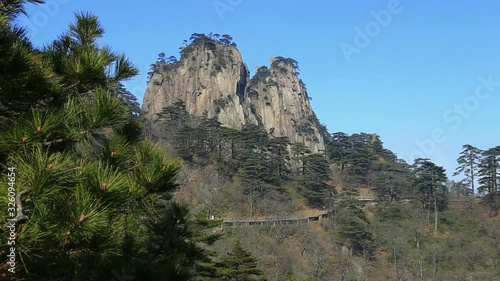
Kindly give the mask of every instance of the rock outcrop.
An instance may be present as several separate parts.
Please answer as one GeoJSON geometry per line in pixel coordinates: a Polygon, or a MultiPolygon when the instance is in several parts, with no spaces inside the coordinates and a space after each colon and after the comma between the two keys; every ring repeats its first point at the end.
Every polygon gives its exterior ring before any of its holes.
{"type": "Polygon", "coordinates": [[[307,91],[303,82],[298,77],[298,71],[297,62],[291,59],[287,59],[280,57],[270,59],[270,68],[266,67],[257,67],[255,76],[250,80],[245,93],[245,103],[250,105],[250,110],[256,117],[260,125],[264,127],[268,132],[272,132],[276,136],[287,136],[291,142],[303,142],[313,153],[322,152],[325,148],[324,137],[326,130],[319,123],[311,107],[307,91]]]}
{"type": "Polygon", "coordinates": [[[314,153],[322,152],[325,148],[326,129],[320,125],[311,107],[304,83],[298,78],[297,65],[296,61],[280,57],[272,58],[270,62],[270,67],[258,67],[255,75],[250,80],[248,68],[243,61],[240,53],[234,44],[224,44],[203,36],[182,50],[180,61],[162,62],[156,63],[144,97],[143,110],[145,117],[149,120],[155,120],[164,107],[171,105],[179,100],[183,100],[189,113],[196,116],[205,115],[209,118],[216,117],[224,126],[240,130],[245,124],[258,124],[274,136],[287,136],[291,142],[302,142],[314,153]]]}

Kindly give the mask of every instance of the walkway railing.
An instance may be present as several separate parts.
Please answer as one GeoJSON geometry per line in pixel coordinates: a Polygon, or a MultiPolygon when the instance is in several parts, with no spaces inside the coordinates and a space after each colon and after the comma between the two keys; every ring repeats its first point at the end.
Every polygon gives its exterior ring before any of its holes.
{"type": "Polygon", "coordinates": [[[327,210],[305,217],[292,217],[272,219],[225,219],[223,222],[223,226],[251,226],[258,225],[256,226],[275,225],[300,224],[309,224],[310,222],[319,221],[328,216],[329,212],[327,210]]]}
{"type": "MultiPolygon", "coordinates": [[[[222,227],[226,226],[230,226],[234,227],[239,226],[263,226],[274,225],[305,224],[309,224],[312,222],[321,222],[325,218],[329,216],[330,210],[325,210],[309,216],[303,217],[286,217],[282,218],[262,219],[223,219],[222,227]]],[[[377,198],[359,197],[357,200],[364,202],[375,202],[384,201],[377,198]]],[[[476,198],[472,197],[469,199],[457,199],[447,201],[452,203],[456,202],[459,203],[470,202],[476,198]]],[[[400,202],[411,202],[416,199],[409,198],[397,200],[400,202]]]]}

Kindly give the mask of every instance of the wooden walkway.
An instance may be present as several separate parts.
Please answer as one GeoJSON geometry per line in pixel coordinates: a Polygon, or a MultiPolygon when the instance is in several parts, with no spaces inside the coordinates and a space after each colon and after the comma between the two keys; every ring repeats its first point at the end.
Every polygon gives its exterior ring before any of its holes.
{"type": "Polygon", "coordinates": [[[260,226],[273,225],[302,224],[308,224],[312,222],[320,222],[324,218],[328,216],[329,212],[330,211],[326,210],[306,217],[299,218],[297,217],[279,218],[273,219],[224,219],[222,225],[223,226],[230,226],[234,227],[239,226],[260,226]]]}
{"type": "MultiPolygon", "coordinates": [[[[306,217],[289,217],[281,218],[259,219],[224,219],[221,227],[253,226],[265,226],[288,225],[292,224],[305,225],[309,224],[312,222],[321,222],[323,219],[328,217],[330,210],[325,210],[306,217]]],[[[477,198],[470,198],[472,199],[452,200],[447,201],[453,203],[461,203],[472,202],[473,200],[477,200],[477,198]]],[[[376,198],[357,198],[357,200],[364,202],[379,202],[380,200],[376,198]]],[[[412,202],[414,199],[401,199],[397,202],[412,202]]]]}

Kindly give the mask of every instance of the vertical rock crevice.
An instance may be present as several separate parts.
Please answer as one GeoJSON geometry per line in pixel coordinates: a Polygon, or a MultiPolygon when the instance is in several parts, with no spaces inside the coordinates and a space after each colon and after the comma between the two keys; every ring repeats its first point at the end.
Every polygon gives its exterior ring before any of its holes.
{"type": "Polygon", "coordinates": [[[240,69],[240,79],[237,84],[236,90],[236,94],[239,96],[242,103],[244,102],[244,98],[245,92],[247,85],[247,81],[249,74],[248,68],[247,68],[246,64],[242,63],[240,69]]]}

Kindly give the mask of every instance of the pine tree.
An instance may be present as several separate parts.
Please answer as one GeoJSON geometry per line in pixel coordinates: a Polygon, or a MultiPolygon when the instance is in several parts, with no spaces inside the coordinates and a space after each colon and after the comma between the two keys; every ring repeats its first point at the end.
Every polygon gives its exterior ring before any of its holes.
{"type": "Polygon", "coordinates": [[[461,174],[465,176],[463,183],[469,185],[470,189],[468,190],[467,195],[474,194],[475,190],[475,182],[482,151],[475,147],[468,144],[462,146],[463,150],[460,154],[460,156],[457,160],[459,165],[456,169],[454,176],[461,174]]]}
{"type": "Polygon", "coordinates": [[[146,280],[179,280],[177,281],[190,280],[197,276],[196,267],[198,261],[206,257],[205,251],[199,246],[196,240],[197,233],[195,233],[188,220],[188,211],[187,207],[176,203],[167,203],[163,206],[157,204],[146,220],[146,233],[147,237],[146,250],[143,255],[139,254],[136,265],[140,270],[148,269],[141,276],[146,280]]]}
{"type": "Polygon", "coordinates": [[[349,145],[348,140],[349,136],[341,131],[336,133],[332,134],[332,140],[328,146],[328,151],[330,160],[340,166],[340,173],[343,174],[347,162],[346,155],[349,145]]]}
{"type": "Polygon", "coordinates": [[[157,114],[157,118],[155,121],[153,134],[155,138],[157,138],[165,142],[176,149],[177,155],[186,160],[191,160],[194,154],[193,149],[193,143],[194,141],[192,133],[194,129],[191,126],[191,119],[186,109],[184,101],[180,100],[174,103],[170,106],[163,108],[161,112],[157,114]]]}
{"type": "Polygon", "coordinates": [[[478,181],[480,185],[478,191],[485,194],[485,199],[489,206],[491,210],[497,214],[500,209],[500,146],[496,146],[498,147],[491,148],[487,150],[482,153],[482,158],[479,165],[479,171],[478,173],[479,177],[478,181]]]}
{"type": "Polygon", "coordinates": [[[213,229],[220,226],[223,220],[214,220],[209,217],[210,212],[201,212],[194,219],[189,221],[189,225],[193,233],[193,240],[197,242],[203,252],[203,257],[195,262],[195,276],[192,280],[201,281],[213,281],[220,280],[221,275],[220,274],[221,269],[215,260],[216,256],[215,252],[208,250],[208,245],[211,245],[221,238],[225,234],[222,232],[214,232],[213,229]]]}
{"type": "Polygon", "coordinates": [[[239,162],[239,174],[241,178],[244,190],[244,193],[250,197],[250,217],[252,218],[254,214],[253,206],[257,198],[266,196],[270,188],[270,185],[274,183],[275,179],[268,165],[269,159],[266,153],[265,146],[268,141],[267,135],[260,133],[259,135],[260,129],[256,128],[257,132],[254,129],[242,132],[242,145],[245,147],[240,155],[239,162]]]}
{"type": "Polygon", "coordinates": [[[4,0],[1,2],[0,9],[0,15],[12,20],[18,15],[21,14],[26,14],[25,7],[27,3],[41,4],[45,2],[44,0],[7,0],[9,1],[4,0]]]}
{"type": "Polygon", "coordinates": [[[452,180],[448,182],[448,187],[450,191],[450,197],[459,198],[470,195],[470,189],[467,184],[466,184],[462,181],[460,181],[456,182],[452,180]]]}
{"type": "Polygon", "coordinates": [[[218,166],[219,171],[224,175],[230,176],[231,175],[236,175],[237,171],[238,171],[240,162],[238,161],[239,157],[239,148],[241,145],[239,141],[240,137],[240,132],[234,129],[223,127],[221,127],[219,132],[220,136],[220,148],[218,152],[222,161],[218,166]]]}
{"type": "MultiPolygon", "coordinates": [[[[70,26],[70,30],[44,50],[34,50],[21,32],[15,32],[1,14],[1,24],[11,38],[1,43],[0,61],[8,62],[3,68],[15,70],[12,59],[27,60],[36,66],[21,66],[21,76],[1,76],[0,83],[27,86],[31,87],[18,97],[21,107],[10,107],[7,89],[2,86],[1,107],[17,113],[10,119],[16,122],[4,122],[0,139],[0,154],[4,155],[1,168],[2,175],[10,168],[15,169],[18,212],[14,219],[16,223],[18,264],[15,276],[29,280],[110,280],[113,267],[133,268],[133,253],[127,245],[137,245],[142,249],[147,243],[144,239],[147,230],[141,220],[151,214],[151,209],[158,201],[167,200],[176,187],[175,180],[181,165],[161,149],[141,139],[141,125],[131,106],[121,98],[120,83],[136,74],[136,70],[124,56],[112,53],[109,48],[98,47],[95,40],[104,34],[96,16],[78,13],[76,23],[70,26]],[[12,39],[25,42],[11,50],[12,39]],[[32,87],[22,81],[37,81],[32,87]],[[12,53],[23,54],[17,59],[12,53]]],[[[7,189],[1,189],[0,208],[7,210],[7,189]]],[[[2,226],[13,217],[1,211],[0,220],[2,226]]],[[[10,232],[3,231],[0,235],[0,242],[5,244],[10,232]]],[[[0,264],[4,265],[6,255],[2,249],[0,264]]],[[[1,186],[8,186],[5,177],[0,177],[1,186]]]]}
{"type": "Polygon", "coordinates": [[[348,181],[354,183],[367,184],[367,179],[368,173],[371,168],[372,163],[375,158],[373,152],[370,151],[370,145],[371,135],[366,134],[362,133],[363,134],[354,134],[349,137],[348,142],[349,143],[348,148],[346,152],[346,162],[348,163],[349,167],[347,171],[348,181]]]}
{"type": "Polygon", "coordinates": [[[269,155],[267,154],[270,143],[267,133],[262,129],[254,125],[246,125],[240,133],[239,142],[241,146],[237,158],[239,162],[240,169],[239,171],[243,181],[250,189],[262,190],[264,184],[269,184],[274,183],[274,177],[272,176],[272,172],[269,168],[269,155]]]}
{"type": "Polygon", "coordinates": [[[339,194],[337,198],[341,199],[331,208],[330,214],[333,220],[336,231],[334,235],[339,243],[351,249],[354,254],[358,255],[362,254],[370,259],[375,247],[374,238],[369,228],[369,222],[362,208],[364,207],[364,203],[356,198],[359,197],[359,192],[354,188],[345,186],[339,194]]]}
{"type": "Polygon", "coordinates": [[[375,191],[378,197],[388,199],[391,203],[410,195],[410,190],[413,179],[412,179],[410,167],[405,161],[402,160],[397,162],[389,162],[377,163],[373,165],[375,176],[374,182],[376,187],[375,191]]]}
{"type": "Polygon", "coordinates": [[[311,153],[311,152],[307,146],[305,146],[305,144],[301,142],[294,142],[296,143],[292,143],[291,148],[293,158],[292,159],[296,161],[295,164],[294,170],[296,175],[301,175],[303,166],[303,161],[302,163],[301,158],[311,153]]]}
{"type": "Polygon", "coordinates": [[[482,153],[482,157],[481,161],[479,165],[479,191],[486,194],[490,194],[495,193],[499,191],[499,183],[500,179],[499,174],[500,162],[500,147],[496,147],[487,150],[482,153]]]}
{"type": "Polygon", "coordinates": [[[352,217],[342,223],[337,231],[337,236],[340,241],[345,245],[352,249],[354,254],[358,254],[371,255],[374,247],[374,239],[372,233],[368,229],[365,222],[360,221],[352,217]]]}
{"type": "Polygon", "coordinates": [[[300,174],[297,179],[301,187],[300,191],[309,201],[310,204],[318,206],[322,203],[322,199],[328,192],[334,190],[329,186],[328,181],[330,180],[329,173],[330,172],[328,163],[322,154],[312,154],[298,158],[304,163],[300,174]]]}
{"type": "Polygon", "coordinates": [[[17,26],[12,23],[12,19],[20,13],[24,13],[24,2],[42,2],[40,1],[3,1],[0,10],[0,87],[1,91],[0,98],[0,124],[5,124],[14,121],[21,115],[30,110],[31,107],[42,107],[52,104],[56,104],[61,105],[62,87],[51,66],[51,62],[45,59],[42,54],[37,51],[27,37],[27,33],[25,29],[17,26]]]}
{"type": "Polygon", "coordinates": [[[88,13],[76,13],[76,22],[70,25],[69,30],[62,34],[58,39],[54,41],[43,50],[44,57],[51,61],[56,74],[58,74],[65,86],[64,87],[65,92],[72,91],[82,94],[96,88],[107,88],[115,90],[120,86],[120,82],[131,78],[138,74],[138,69],[122,54],[115,53],[108,47],[99,47],[96,41],[104,35],[104,29],[95,15],[88,13]]]}
{"type": "Polygon", "coordinates": [[[434,210],[434,231],[437,235],[438,227],[438,212],[446,209],[448,200],[448,192],[446,184],[447,179],[444,168],[436,165],[428,159],[419,158],[415,160],[414,167],[414,171],[416,179],[414,185],[417,190],[417,193],[422,204],[423,209],[427,209],[430,217],[430,211],[434,210]]]}
{"type": "Polygon", "coordinates": [[[287,137],[277,137],[271,139],[269,144],[267,153],[269,154],[269,167],[273,177],[272,181],[276,184],[280,184],[288,178],[290,172],[289,167],[290,158],[289,156],[288,147],[290,143],[287,137]]]}
{"type": "Polygon", "coordinates": [[[262,273],[258,268],[256,259],[246,250],[242,247],[241,243],[238,239],[234,244],[231,252],[228,253],[227,256],[222,258],[220,265],[222,268],[221,272],[222,280],[241,281],[250,281],[257,280],[257,276],[261,275],[262,273]]]}

